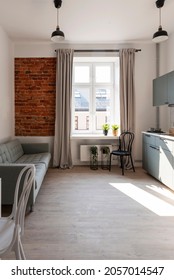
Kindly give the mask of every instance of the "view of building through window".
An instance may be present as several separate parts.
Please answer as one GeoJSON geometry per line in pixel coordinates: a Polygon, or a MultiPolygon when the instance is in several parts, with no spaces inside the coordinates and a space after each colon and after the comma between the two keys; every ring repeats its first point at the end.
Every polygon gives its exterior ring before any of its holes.
{"type": "Polygon", "coordinates": [[[72,128],[73,134],[78,133],[101,133],[103,124],[106,123],[112,124],[115,123],[119,124],[119,96],[118,92],[119,68],[118,57],[113,58],[109,57],[105,58],[101,57],[93,58],[74,58],[73,79],[73,102],[72,106],[73,110],[72,121],[72,128]]]}

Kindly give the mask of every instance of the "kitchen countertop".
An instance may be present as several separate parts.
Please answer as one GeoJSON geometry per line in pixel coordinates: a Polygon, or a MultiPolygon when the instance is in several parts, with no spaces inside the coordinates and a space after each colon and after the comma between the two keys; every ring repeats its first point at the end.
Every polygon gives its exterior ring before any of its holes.
{"type": "Polygon", "coordinates": [[[174,140],[174,135],[170,134],[166,132],[162,133],[149,132],[143,131],[142,133],[151,135],[156,136],[160,137],[159,136],[161,137],[159,138],[166,138],[164,139],[174,140]]]}

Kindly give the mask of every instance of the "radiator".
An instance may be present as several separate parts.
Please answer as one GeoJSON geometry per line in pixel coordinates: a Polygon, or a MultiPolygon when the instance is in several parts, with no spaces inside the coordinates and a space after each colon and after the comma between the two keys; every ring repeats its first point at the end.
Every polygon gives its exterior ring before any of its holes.
{"type": "MultiPolygon", "coordinates": [[[[90,161],[90,147],[93,146],[95,146],[93,145],[80,145],[80,161],[90,161]]],[[[101,148],[104,147],[109,147],[110,151],[112,151],[113,146],[111,145],[104,144],[106,145],[95,145],[96,146],[98,147],[98,161],[102,160],[101,159],[101,148]]]]}

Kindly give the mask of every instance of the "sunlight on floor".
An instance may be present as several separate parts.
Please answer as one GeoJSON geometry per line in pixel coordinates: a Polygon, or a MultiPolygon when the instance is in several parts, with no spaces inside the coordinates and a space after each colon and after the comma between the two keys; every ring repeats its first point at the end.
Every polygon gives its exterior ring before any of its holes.
{"type": "Polygon", "coordinates": [[[169,189],[166,187],[160,187],[153,185],[146,185],[146,189],[147,188],[156,192],[157,193],[158,193],[166,197],[172,199],[170,200],[174,200],[174,192],[173,192],[169,189]]]}
{"type": "Polygon", "coordinates": [[[151,211],[160,216],[174,216],[174,206],[173,206],[159,198],[137,187],[130,183],[110,183],[110,185],[133,199],[151,211]]]}

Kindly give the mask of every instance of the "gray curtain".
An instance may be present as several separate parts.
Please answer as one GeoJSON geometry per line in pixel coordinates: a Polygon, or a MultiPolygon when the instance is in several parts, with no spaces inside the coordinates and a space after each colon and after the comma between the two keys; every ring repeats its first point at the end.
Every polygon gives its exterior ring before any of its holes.
{"type": "Polygon", "coordinates": [[[72,80],[73,58],[73,50],[69,49],[58,49],[57,52],[57,58],[56,81],[56,110],[55,133],[54,141],[53,164],[54,167],[63,168],[63,169],[72,167],[71,146],[70,140],[71,128],[71,110],[72,88],[72,80]]]}
{"type": "Polygon", "coordinates": [[[134,131],[134,74],[135,54],[136,49],[123,49],[119,51],[120,59],[120,120],[121,132],[126,131],[134,131]]]}
{"type": "MultiPolygon", "coordinates": [[[[134,132],[134,73],[135,57],[135,53],[136,49],[123,49],[119,51],[120,59],[120,124],[121,132],[127,131],[134,132]]],[[[129,170],[132,166],[129,157],[125,157],[125,168],[129,170]]],[[[134,150],[133,153],[134,155],[134,150]]]]}

